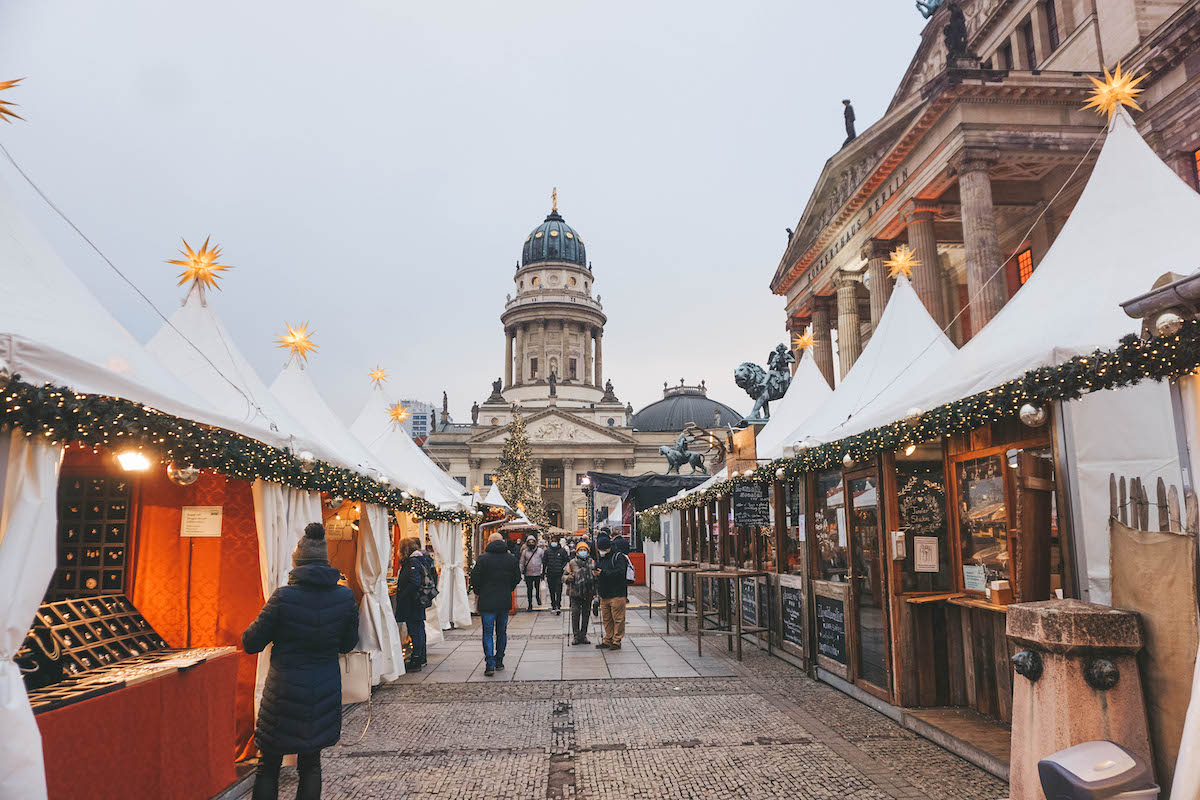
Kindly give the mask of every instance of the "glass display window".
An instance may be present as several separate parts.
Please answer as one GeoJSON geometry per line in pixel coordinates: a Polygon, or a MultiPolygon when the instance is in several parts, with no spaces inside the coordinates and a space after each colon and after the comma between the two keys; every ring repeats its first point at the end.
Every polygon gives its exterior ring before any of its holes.
{"type": "Polygon", "coordinates": [[[941,442],[929,442],[914,447],[911,453],[903,451],[896,453],[897,522],[905,537],[905,556],[899,564],[899,591],[903,593],[926,593],[951,591],[954,587],[954,554],[949,544],[948,510],[946,500],[946,477],[941,442]]]}
{"type": "Polygon", "coordinates": [[[818,473],[814,481],[813,516],[813,534],[816,540],[819,577],[824,581],[846,582],[848,574],[847,537],[847,518],[842,475],[840,471],[818,473]]]}
{"type": "Polygon", "coordinates": [[[802,479],[787,481],[783,486],[784,501],[786,505],[785,530],[781,540],[780,571],[791,574],[803,574],[807,532],[806,531],[806,480],[802,479]]]}
{"type": "Polygon", "coordinates": [[[1006,466],[1003,452],[959,461],[955,465],[955,476],[957,487],[956,499],[963,574],[963,590],[983,593],[990,581],[1010,579],[1009,518],[1005,474],[1006,466]]]}

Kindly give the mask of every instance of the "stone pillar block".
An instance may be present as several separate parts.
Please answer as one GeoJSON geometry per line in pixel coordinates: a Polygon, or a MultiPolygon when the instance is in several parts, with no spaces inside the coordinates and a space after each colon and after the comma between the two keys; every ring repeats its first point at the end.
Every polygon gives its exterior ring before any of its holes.
{"type": "Polygon", "coordinates": [[[840,270],[835,278],[838,316],[837,328],[839,333],[838,349],[840,376],[844,379],[862,352],[857,292],[859,284],[857,275],[840,270]]]}
{"type": "Polygon", "coordinates": [[[830,306],[827,298],[814,296],[812,301],[813,305],[812,318],[812,333],[814,338],[813,351],[814,362],[831,387],[834,385],[834,368],[831,331],[830,306]]]}
{"type": "Polygon", "coordinates": [[[1008,297],[1005,276],[999,273],[1002,263],[997,236],[989,169],[998,159],[997,152],[966,149],[956,156],[952,163],[958,174],[966,261],[967,282],[970,299],[970,317],[972,333],[980,331],[1006,303],[1008,297]]]}
{"type": "Polygon", "coordinates": [[[912,286],[939,327],[945,327],[947,320],[944,301],[944,291],[934,224],[935,209],[922,201],[914,201],[907,211],[908,217],[907,237],[909,245],[918,261],[912,272],[912,286]]]}
{"type": "Polygon", "coordinates": [[[1010,773],[1011,797],[1044,800],[1037,771],[1038,761],[1058,751],[1086,741],[1107,739],[1121,745],[1152,763],[1141,679],[1135,655],[1144,646],[1139,615],[1075,599],[1009,605],[1005,632],[1017,651],[1012,660],[1015,666],[1010,773]]]}

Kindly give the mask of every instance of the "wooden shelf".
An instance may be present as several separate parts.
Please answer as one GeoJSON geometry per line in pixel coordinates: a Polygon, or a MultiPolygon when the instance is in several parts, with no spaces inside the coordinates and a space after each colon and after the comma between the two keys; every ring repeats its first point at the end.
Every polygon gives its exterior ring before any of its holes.
{"type": "Polygon", "coordinates": [[[908,604],[919,605],[936,602],[951,601],[955,599],[964,597],[963,593],[955,593],[950,592],[916,596],[908,596],[904,598],[908,604]]]}
{"type": "Polygon", "coordinates": [[[1003,613],[1007,613],[1007,606],[994,604],[980,598],[968,596],[951,597],[947,602],[962,607],[969,608],[973,608],[1003,613]]]}

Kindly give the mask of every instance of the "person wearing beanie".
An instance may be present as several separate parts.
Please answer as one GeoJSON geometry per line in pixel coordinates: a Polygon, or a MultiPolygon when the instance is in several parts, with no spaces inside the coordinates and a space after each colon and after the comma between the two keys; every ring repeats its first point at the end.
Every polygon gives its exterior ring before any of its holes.
{"type": "Polygon", "coordinates": [[[595,562],[591,559],[588,546],[582,541],[576,548],[574,557],[567,563],[563,575],[563,582],[567,591],[571,615],[572,644],[576,645],[590,643],[586,636],[590,609],[595,591],[595,562]]]}
{"type": "Polygon", "coordinates": [[[625,630],[627,595],[627,576],[631,563],[627,555],[614,549],[611,537],[604,531],[597,539],[598,556],[594,570],[600,607],[603,630],[603,640],[595,646],[601,649],[620,649],[625,630]]]}
{"type": "Polygon", "coordinates": [[[275,800],[278,796],[279,775],[284,754],[298,754],[298,800],[318,800],[321,789],[320,751],[339,742],[341,730],[341,675],[338,654],[352,651],[358,643],[358,614],[352,590],[339,584],[340,572],[329,564],[324,527],[315,521],[307,526],[293,554],[288,584],[274,591],[255,620],[242,635],[242,647],[253,655],[272,645],[269,671],[265,682],[254,739],[261,755],[254,782],[253,800],[275,800]]]}
{"type": "Polygon", "coordinates": [[[404,664],[406,672],[419,672],[427,661],[427,645],[425,625],[426,608],[419,600],[418,594],[423,583],[425,564],[419,539],[415,537],[402,539],[399,545],[401,559],[394,602],[394,611],[397,622],[404,622],[412,645],[409,658],[404,664]]]}
{"type": "Polygon", "coordinates": [[[543,563],[546,547],[540,546],[536,537],[530,534],[527,538],[519,558],[519,565],[521,574],[524,578],[527,591],[527,611],[531,612],[535,610],[534,596],[536,591],[537,606],[541,604],[541,584],[543,577],[543,563]]]}
{"type": "Polygon", "coordinates": [[[571,555],[563,545],[561,539],[551,539],[549,547],[545,549],[543,557],[543,570],[549,591],[551,607],[556,616],[561,614],[561,607],[564,570],[571,559],[571,555]]]}
{"type": "Polygon", "coordinates": [[[507,551],[503,536],[497,532],[489,536],[485,551],[478,558],[470,574],[470,590],[477,595],[477,609],[481,617],[482,642],[485,659],[485,676],[492,677],[497,670],[503,670],[507,639],[506,633],[509,613],[512,606],[512,594],[521,580],[517,558],[507,551]]]}

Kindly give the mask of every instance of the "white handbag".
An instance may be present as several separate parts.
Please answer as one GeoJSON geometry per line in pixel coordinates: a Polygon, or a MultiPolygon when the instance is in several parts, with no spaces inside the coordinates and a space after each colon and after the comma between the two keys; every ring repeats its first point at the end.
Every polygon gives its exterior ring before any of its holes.
{"type": "Polygon", "coordinates": [[[371,662],[369,653],[365,651],[351,651],[340,656],[342,705],[369,701],[371,694],[371,662]]]}

